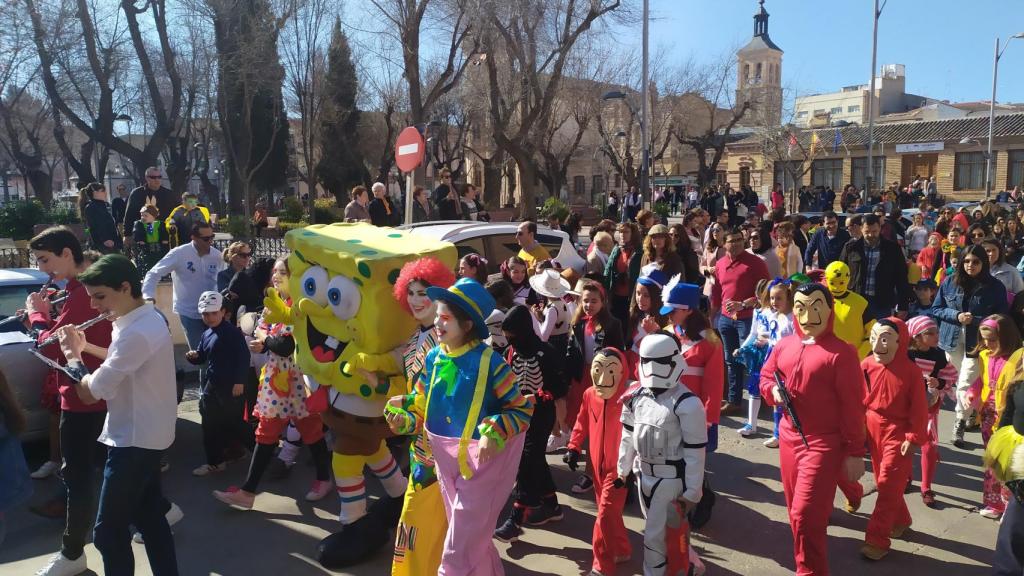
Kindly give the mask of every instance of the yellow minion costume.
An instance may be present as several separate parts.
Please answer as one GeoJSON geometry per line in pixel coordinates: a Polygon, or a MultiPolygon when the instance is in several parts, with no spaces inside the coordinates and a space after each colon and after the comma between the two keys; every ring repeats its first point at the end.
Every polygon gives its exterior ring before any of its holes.
{"type": "Polygon", "coordinates": [[[846,263],[839,261],[834,261],[825,269],[825,277],[827,286],[833,297],[834,303],[834,332],[837,337],[855,347],[861,360],[867,357],[870,353],[869,335],[876,319],[867,317],[867,302],[864,297],[849,290],[850,270],[846,263]]]}
{"type": "Polygon", "coordinates": [[[337,223],[328,225],[315,225],[287,232],[286,243],[290,250],[291,290],[294,304],[289,311],[279,299],[270,302],[271,312],[289,315],[296,343],[296,360],[312,390],[328,385],[328,406],[322,418],[335,434],[333,469],[341,503],[340,520],[344,529],[324,539],[318,547],[318,559],[325,567],[334,568],[358,563],[388,541],[388,532],[396,526],[407,481],[383,441],[392,434],[382,414],[388,397],[407,392],[401,355],[405,343],[417,325],[412,316],[395,306],[391,293],[404,263],[429,255],[454,268],[458,256],[454,245],[413,235],[406,231],[364,224],[337,223]],[[363,474],[366,467],[378,478],[390,498],[381,499],[368,513],[363,474]]]}

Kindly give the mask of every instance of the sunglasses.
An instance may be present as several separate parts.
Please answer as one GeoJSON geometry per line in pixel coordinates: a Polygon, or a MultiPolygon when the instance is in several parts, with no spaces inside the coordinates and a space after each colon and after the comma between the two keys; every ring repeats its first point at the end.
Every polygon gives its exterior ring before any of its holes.
{"type": "Polygon", "coordinates": [[[195,237],[199,239],[208,242],[212,242],[216,236],[212,235],[207,235],[209,236],[197,236],[195,237]]]}
{"type": "Polygon", "coordinates": [[[159,175],[146,175],[147,180],[148,179],[157,180],[161,178],[159,175]]]}
{"type": "Polygon", "coordinates": [[[237,255],[244,258],[248,258],[252,257],[253,253],[251,252],[238,252],[237,255]]]}

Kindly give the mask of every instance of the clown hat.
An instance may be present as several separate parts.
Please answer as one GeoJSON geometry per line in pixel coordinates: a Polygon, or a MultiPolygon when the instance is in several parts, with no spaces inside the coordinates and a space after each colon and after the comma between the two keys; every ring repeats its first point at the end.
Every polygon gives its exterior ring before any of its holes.
{"type": "Polygon", "coordinates": [[[493,311],[496,305],[495,300],[485,288],[476,280],[469,278],[462,278],[449,288],[433,287],[427,287],[427,296],[434,301],[439,300],[458,307],[468,315],[472,321],[477,335],[481,339],[486,339],[490,334],[485,320],[493,311]]]}
{"type": "Polygon", "coordinates": [[[680,282],[680,275],[677,274],[663,289],[663,305],[659,311],[660,315],[666,315],[678,309],[687,310],[698,310],[700,302],[701,292],[700,287],[692,284],[688,284],[680,282]]]}

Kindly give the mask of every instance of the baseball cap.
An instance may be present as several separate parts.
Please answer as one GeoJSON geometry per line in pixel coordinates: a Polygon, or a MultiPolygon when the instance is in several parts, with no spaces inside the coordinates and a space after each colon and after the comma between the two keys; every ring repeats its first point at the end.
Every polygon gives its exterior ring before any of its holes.
{"type": "Polygon", "coordinates": [[[214,312],[222,310],[224,297],[218,292],[212,291],[206,291],[201,294],[198,303],[198,311],[200,314],[210,312],[214,312]]]}

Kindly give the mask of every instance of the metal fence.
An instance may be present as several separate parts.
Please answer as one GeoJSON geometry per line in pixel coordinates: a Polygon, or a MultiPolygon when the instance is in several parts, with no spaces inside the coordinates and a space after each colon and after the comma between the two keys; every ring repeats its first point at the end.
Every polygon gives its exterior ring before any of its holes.
{"type": "MultiPolygon", "coordinates": [[[[257,237],[226,240],[218,240],[214,242],[214,247],[223,252],[232,243],[236,241],[243,241],[251,247],[254,258],[270,258],[275,259],[280,256],[288,253],[284,238],[257,237]]],[[[27,248],[0,248],[0,269],[17,268],[32,268],[37,265],[33,251],[27,248]]],[[[126,247],[124,254],[139,264],[141,254],[136,254],[132,248],[126,247]]]]}

